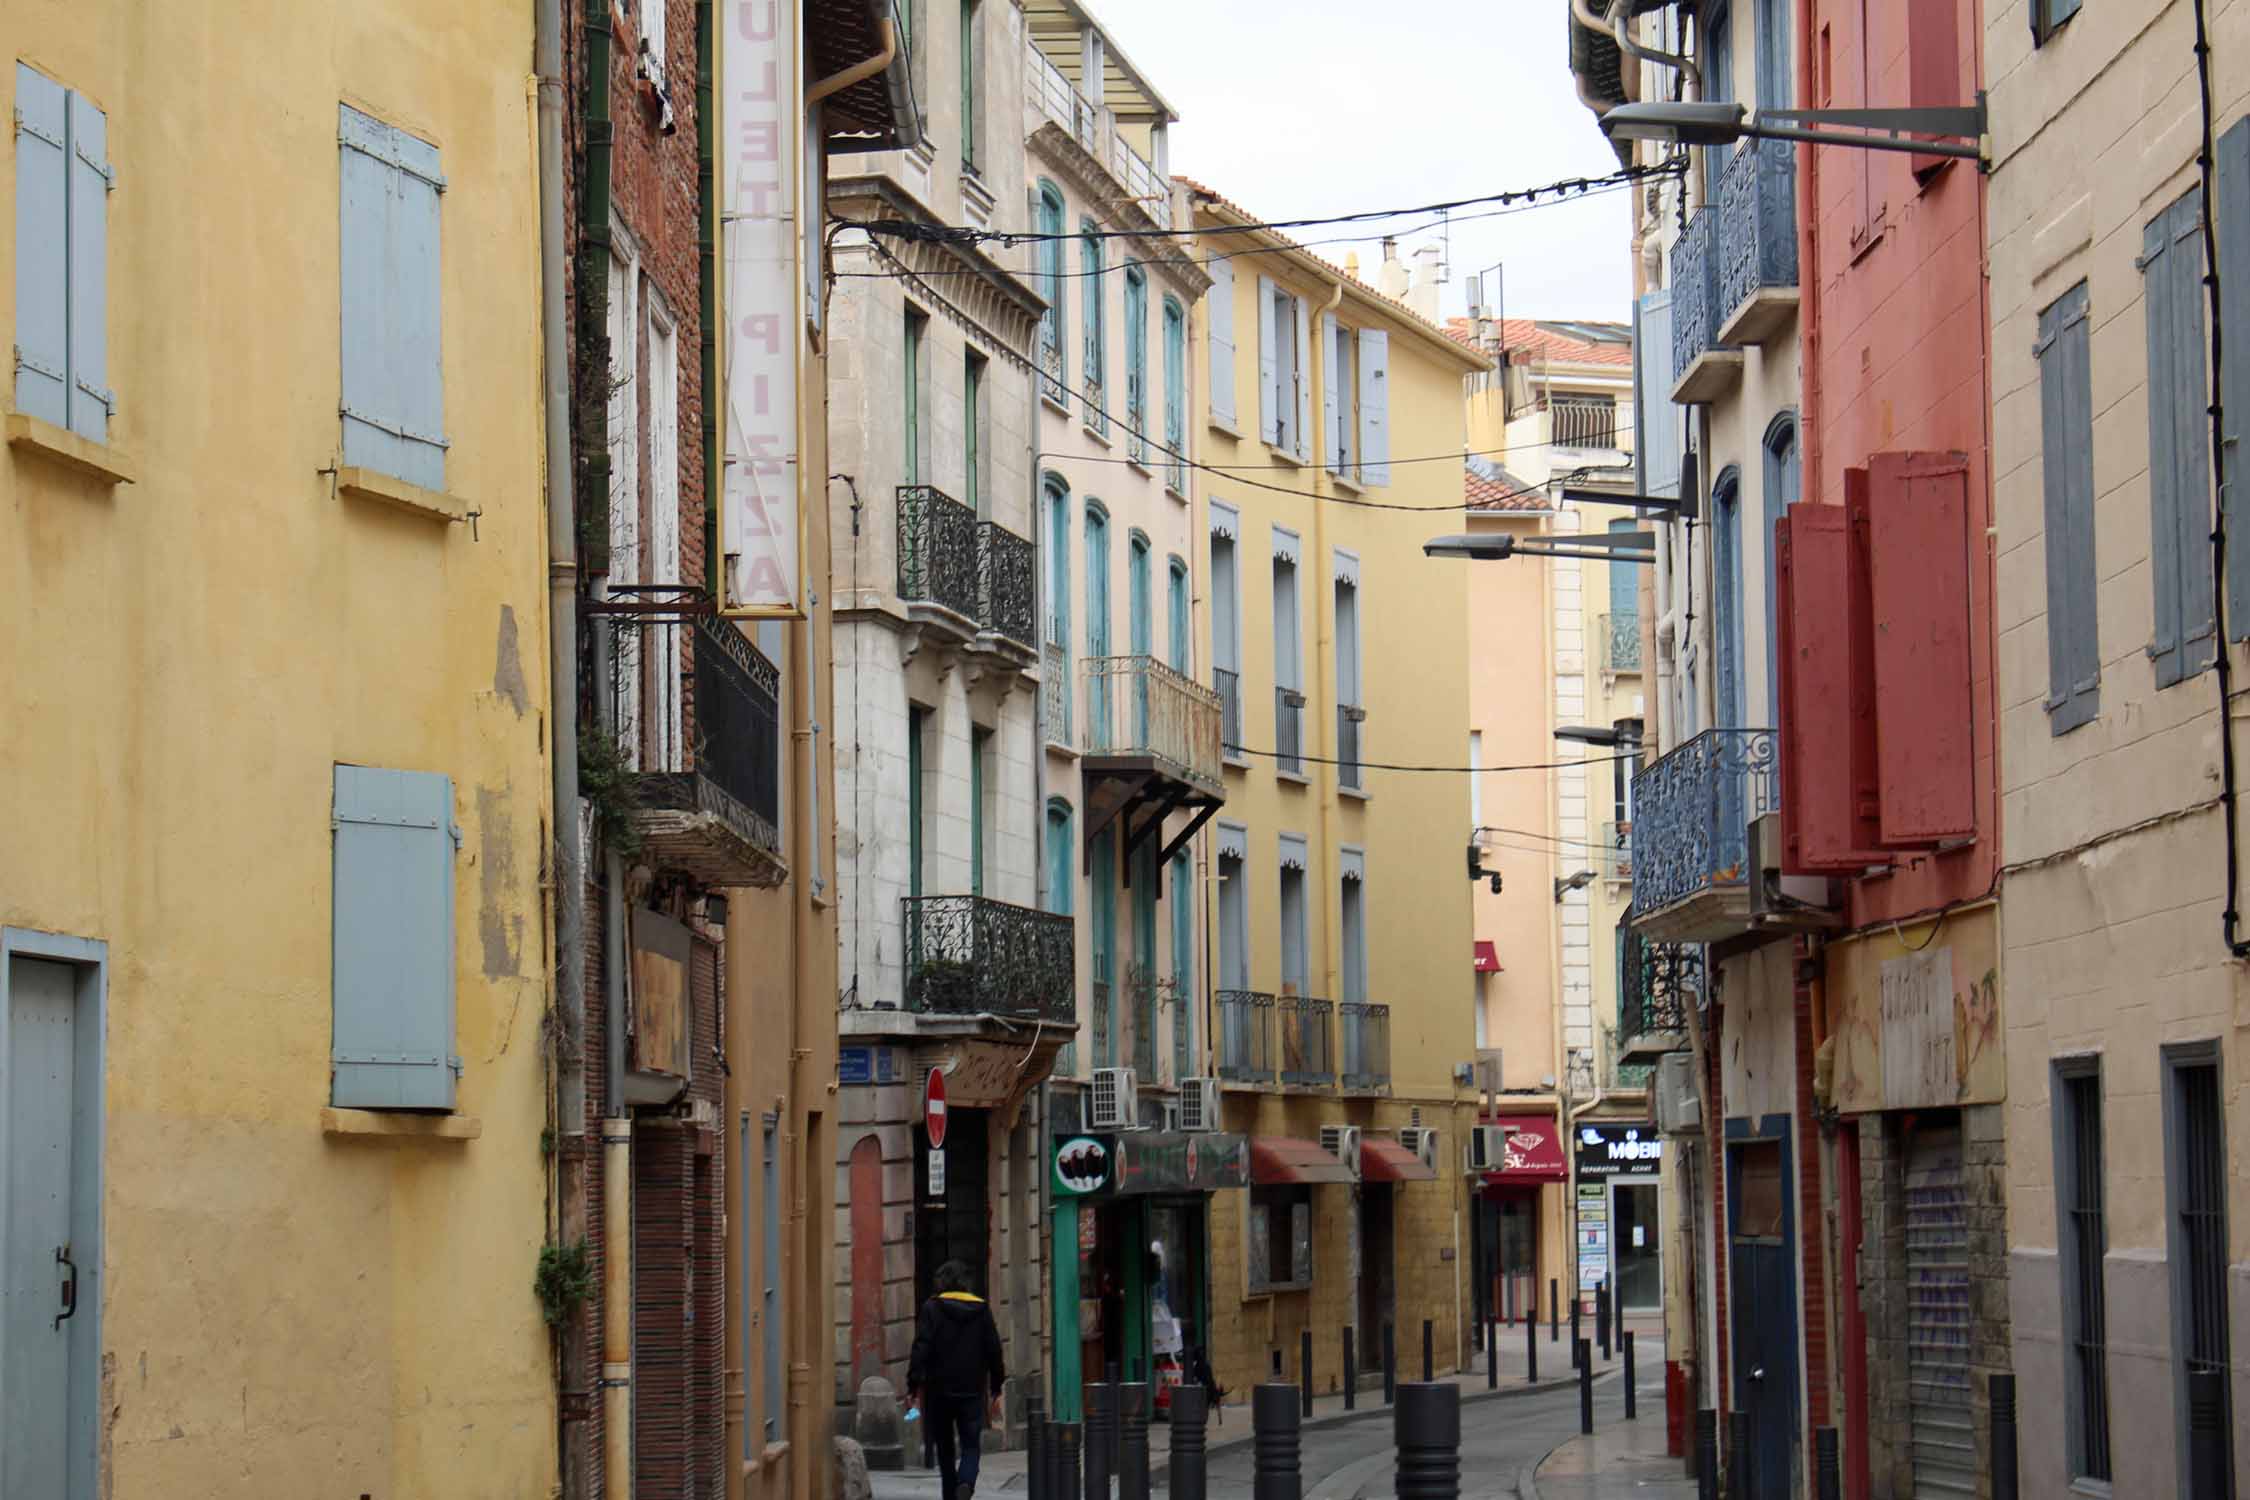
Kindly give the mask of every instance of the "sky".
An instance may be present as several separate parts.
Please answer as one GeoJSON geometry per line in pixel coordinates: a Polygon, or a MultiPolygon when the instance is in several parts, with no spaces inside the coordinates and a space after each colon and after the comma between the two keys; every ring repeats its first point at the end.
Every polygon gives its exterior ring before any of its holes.
{"type": "MultiPolygon", "coordinates": [[[[1566,5],[1554,0],[1087,0],[1105,31],[1180,116],[1170,135],[1170,169],[1211,187],[1266,220],[1457,199],[1616,170],[1617,161],[1576,94],[1567,63],[1566,5]]],[[[1442,288],[1441,313],[1464,315],[1470,278],[1484,268],[1486,302],[1501,302],[1508,317],[1630,318],[1630,213],[1626,190],[1451,226],[1450,278],[1442,288]]],[[[1337,263],[1356,247],[1363,276],[1372,282],[1380,245],[1373,239],[1316,246],[1337,263]]],[[[1347,231],[1333,228],[1290,231],[1301,240],[1326,239],[1347,231]]],[[[1437,232],[1402,234],[1402,257],[1437,232]]]]}

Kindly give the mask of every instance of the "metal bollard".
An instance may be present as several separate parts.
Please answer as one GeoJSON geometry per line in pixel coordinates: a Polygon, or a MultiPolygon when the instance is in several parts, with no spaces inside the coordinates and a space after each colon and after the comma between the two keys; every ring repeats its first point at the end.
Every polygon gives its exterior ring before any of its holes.
{"type": "Polygon", "coordinates": [[[1426,1383],[1402,1387],[1394,1421],[1396,1495],[1399,1500],[1460,1500],[1460,1389],[1451,1384],[1426,1383]]]}
{"type": "Polygon", "coordinates": [[[1267,1383],[1254,1388],[1252,1402],[1254,1449],[1253,1500],[1302,1500],[1302,1481],[1300,1465],[1301,1421],[1298,1409],[1298,1393],[1287,1384],[1267,1383]]]}
{"type": "Polygon", "coordinates": [[[1208,1393],[1202,1386],[1184,1384],[1174,1389],[1171,1399],[1170,1459],[1168,1485],[1172,1500],[1207,1500],[1207,1460],[1206,1431],[1208,1393]]]}
{"type": "Polygon", "coordinates": [[[1996,1373],[1989,1378],[1988,1391],[1990,1414],[1990,1455],[1993,1500],[2017,1500],[2019,1488],[2018,1475],[2018,1424],[2015,1378],[2012,1373],[1996,1373]]]}
{"type": "Polygon", "coordinates": [[[1391,1323],[1385,1322],[1382,1331],[1382,1346],[1384,1403],[1388,1405],[1395,1403],[1397,1383],[1396,1374],[1395,1329],[1391,1323]]]}
{"type": "Polygon", "coordinates": [[[1719,1500],[1718,1414],[1715,1408],[1698,1408],[1695,1420],[1695,1474],[1698,1500],[1719,1500]]]}
{"type": "Polygon", "coordinates": [[[1623,1415],[1626,1420],[1637,1420],[1636,1403],[1634,1348],[1633,1335],[1629,1330],[1620,1333],[1622,1347],[1624,1392],[1623,1399],[1623,1415]]]}
{"type": "Polygon", "coordinates": [[[1057,1423],[1050,1426],[1051,1472],[1053,1500],[1077,1500],[1081,1495],[1080,1455],[1082,1442],[1082,1429],[1079,1423],[1057,1423]]]}
{"type": "Polygon", "coordinates": [[[2188,1402],[2188,1446],[2187,1463],[2189,1500],[2226,1500],[2231,1492],[2227,1473],[2226,1376],[2224,1369],[2190,1370],[2187,1380],[2188,1402]]]}
{"type": "Polygon", "coordinates": [[[1430,1383],[1434,1378],[1433,1345],[1433,1320],[1425,1319],[1422,1324],[1422,1365],[1423,1383],[1430,1383]]]}
{"type": "Polygon", "coordinates": [[[1536,1384],[1538,1377],[1536,1327],[1536,1318],[1526,1318],[1525,1323],[1525,1339],[1527,1359],[1527,1382],[1536,1384]]]}
{"type": "Polygon", "coordinates": [[[1748,1471],[1751,1460],[1753,1430],[1749,1413],[1738,1409],[1730,1414],[1730,1451],[1726,1464],[1727,1492],[1731,1500],[1751,1500],[1751,1483],[1748,1471]]]}
{"type": "Polygon", "coordinates": [[[1341,1351],[1343,1378],[1343,1397],[1345,1411],[1356,1409],[1357,1372],[1354,1327],[1345,1324],[1341,1337],[1341,1351]]]}
{"type": "Polygon", "coordinates": [[[1300,1351],[1300,1380],[1302,1415],[1309,1418],[1314,1413],[1313,1336],[1311,1330],[1307,1328],[1301,1332],[1300,1351]]]}
{"type": "Polygon", "coordinates": [[[1613,1316],[1612,1295],[1608,1279],[1604,1278],[1596,1287],[1596,1327],[1603,1360],[1606,1362],[1612,1358],[1613,1342],[1612,1320],[1613,1316]]]}
{"type": "Polygon", "coordinates": [[[1582,1435],[1590,1435],[1593,1431],[1592,1355],[1587,1339],[1580,1339],[1577,1345],[1580,1419],[1580,1431],[1582,1435]]]}
{"type": "Polygon", "coordinates": [[[1497,1330],[1497,1321],[1488,1316],[1485,1329],[1485,1340],[1487,1359],[1487,1389],[1497,1389],[1497,1365],[1499,1340],[1497,1330]]]}
{"type": "Polygon", "coordinates": [[[1026,1473],[1028,1500],[1049,1500],[1047,1459],[1048,1453],[1044,1399],[1036,1392],[1026,1397],[1025,1422],[1027,1467],[1026,1473]]]}
{"type": "Polygon", "coordinates": [[[1549,1283],[1550,1301],[1550,1343],[1558,1341],[1560,1325],[1559,1304],[1559,1281],[1551,1278],[1549,1283]]]}
{"type": "Polygon", "coordinates": [[[1149,1500],[1151,1488],[1149,1440],[1150,1390],[1146,1383],[1130,1382],[1118,1387],[1119,1437],[1119,1458],[1117,1469],[1119,1500],[1149,1500]]]}
{"type": "Polygon", "coordinates": [[[1575,1291],[1570,1310],[1569,1333],[1573,1351],[1573,1363],[1575,1369],[1578,1356],[1577,1352],[1582,1342],[1581,1331],[1582,1299],[1575,1291]]]}
{"type": "Polygon", "coordinates": [[[1084,1469],[1084,1500],[1110,1500],[1110,1484],[1114,1471],[1112,1459],[1115,1424],[1115,1384],[1095,1383],[1084,1387],[1084,1414],[1082,1453],[1084,1469]]]}
{"type": "MultiPolygon", "coordinates": [[[[1814,1428],[1815,1450],[1815,1500],[1841,1500],[1841,1482],[1837,1431],[1832,1425],[1814,1428]]],[[[1994,1471],[1996,1500],[1999,1496],[1997,1465],[1994,1471]]],[[[2007,1493],[2013,1499],[2013,1484],[2007,1493]]],[[[1995,1420],[1995,1437],[1998,1430],[1995,1420]]]]}

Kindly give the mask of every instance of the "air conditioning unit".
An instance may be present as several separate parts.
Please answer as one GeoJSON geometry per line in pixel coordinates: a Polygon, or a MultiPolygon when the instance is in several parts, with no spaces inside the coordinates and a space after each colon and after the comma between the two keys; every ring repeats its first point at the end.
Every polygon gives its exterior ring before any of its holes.
{"type": "Polygon", "coordinates": [[[1132,1068],[1112,1067],[1094,1069],[1088,1106],[1089,1128],[1096,1130],[1128,1130],[1137,1128],[1139,1121],[1136,1074],[1132,1068]]]}
{"type": "Polygon", "coordinates": [[[1192,1133],[1206,1133],[1221,1130],[1223,1121],[1220,1081],[1216,1078],[1199,1077],[1182,1080],[1179,1104],[1180,1130],[1192,1133]]]}
{"type": "Polygon", "coordinates": [[[1653,1088],[1657,1121],[1660,1132],[1673,1135],[1700,1133],[1702,1128],[1700,1099],[1696,1086],[1693,1054],[1675,1051],[1658,1059],[1653,1088]]]}
{"type": "Polygon", "coordinates": [[[1831,882],[1826,876],[1784,875],[1784,840],[1780,813],[1772,812],[1750,819],[1747,832],[1748,900],[1751,916],[1775,925],[1812,929],[1842,926],[1845,917],[1835,905],[1831,882]]]}
{"type": "Polygon", "coordinates": [[[1320,1143],[1323,1149],[1336,1157],[1349,1168],[1355,1177],[1359,1175],[1361,1159],[1361,1128],[1353,1125],[1332,1124],[1320,1126],[1320,1143]]]}
{"type": "Polygon", "coordinates": [[[1501,1171],[1505,1165],[1506,1133],[1502,1127],[1494,1125],[1479,1125],[1471,1128],[1467,1148],[1467,1170],[1471,1173],[1501,1171]]]}
{"type": "Polygon", "coordinates": [[[1417,1126],[1399,1128],[1398,1135],[1401,1145],[1413,1154],[1427,1166],[1434,1168],[1437,1161],[1438,1133],[1435,1129],[1417,1126]]]}

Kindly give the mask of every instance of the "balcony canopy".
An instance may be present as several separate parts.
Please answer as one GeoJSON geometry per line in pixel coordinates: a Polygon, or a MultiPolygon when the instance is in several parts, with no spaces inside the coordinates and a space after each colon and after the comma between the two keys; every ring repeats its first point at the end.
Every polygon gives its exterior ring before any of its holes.
{"type": "Polygon", "coordinates": [[[1250,1142],[1252,1184],[1258,1185],[1335,1183],[1349,1185],[1357,1180],[1351,1167],[1326,1150],[1316,1141],[1288,1137],[1256,1136],[1250,1142]]]}
{"type": "Polygon", "coordinates": [[[1371,1135],[1361,1137],[1361,1171],[1364,1181],[1378,1183],[1436,1180],[1437,1171],[1398,1141],[1371,1135]]]}

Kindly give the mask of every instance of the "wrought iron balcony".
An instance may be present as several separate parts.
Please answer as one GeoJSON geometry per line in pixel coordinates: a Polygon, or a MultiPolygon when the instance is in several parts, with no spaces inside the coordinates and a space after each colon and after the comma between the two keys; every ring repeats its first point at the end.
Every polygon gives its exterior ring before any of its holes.
{"type": "Polygon", "coordinates": [[[974,511],[930,485],[900,486],[897,491],[897,585],[900,598],[909,602],[935,604],[973,625],[979,614],[980,587],[979,524],[974,511]]]}
{"type": "Polygon", "coordinates": [[[1558,449],[1615,450],[1621,446],[1618,440],[1620,428],[1618,410],[1613,397],[1556,396],[1550,402],[1551,446],[1558,449]]]}
{"type": "Polygon", "coordinates": [[[977,620],[986,628],[1027,651],[1036,646],[1036,557],[1034,545],[996,522],[979,522],[977,620]]]}
{"type": "Polygon", "coordinates": [[[1276,997],[1267,993],[1236,990],[1216,991],[1214,1002],[1217,1031],[1218,1074],[1224,1080],[1255,1083],[1275,1080],[1273,1045],[1273,1016],[1276,997]]]}
{"type": "Polygon", "coordinates": [[[1302,691],[1288,687],[1277,687],[1275,691],[1275,745],[1277,770],[1294,775],[1302,775],[1303,710],[1306,700],[1302,691]]]}
{"type": "Polygon", "coordinates": [[[694,620],[693,770],[644,773],[632,777],[633,823],[642,859],[656,869],[683,873],[712,887],[773,887],[788,874],[779,824],[781,748],[778,671],[733,622],[703,616],[694,620]]]}
{"type": "Polygon", "coordinates": [[[1604,670],[1614,673],[1636,673],[1642,670],[1642,645],[1639,612],[1606,613],[1600,617],[1598,646],[1601,651],[1604,670]]]}
{"type": "Polygon", "coordinates": [[[1602,862],[1604,878],[1616,882],[1630,882],[1633,877],[1631,850],[1631,821],[1606,822],[1602,826],[1602,862]]]}
{"type": "Polygon", "coordinates": [[[1696,735],[1637,774],[1633,782],[1634,831],[1633,923],[1646,937],[1666,941],[1712,942],[1748,929],[1751,872],[1748,868],[1749,820],[1778,808],[1776,735],[1769,729],[1718,729],[1696,735]]]}
{"type": "Polygon", "coordinates": [[[1704,979],[1704,949],[1695,945],[1652,942],[1630,927],[1623,932],[1623,962],[1619,1006],[1617,1062],[1621,1065],[1646,1064],[1667,1053],[1689,1046],[1689,1014],[1701,1004],[1704,979]]]}
{"type": "Polygon", "coordinates": [[[1671,251],[1672,320],[1671,400],[1681,404],[1707,404],[1733,387],[1741,375],[1741,351],[1723,347],[1717,340],[1718,267],[1715,240],[1717,213],[1707,204],[1691,220],[1671,251]]]}
{"type": "Polygon", "coordinates": [[[1729,344],[1761,343],[1786,328],[1793,318],[1798,299],[1797,237],[1794,194],[1795,147],[1786,141],[1747,141],[1738,147],[1722,175],[1717,194],[1717,340],[1729,344]]]}
{"type": "Polygon", "coordinates": [[[1210,795],[1222,794],[1220,701],[1217,692],[1193,682],[1151,655],[1093,657],[1081,663],[1086,685],[1085,751],[1090,758],[1144,761],[1154,770],[1210,795]]]}
{"type": "Polygon", "coordinates": [[[1355,791],[1364,789],[1364,773],[1360,761],[1361,730],[1366,710],[1356,705],[1339,704],[1337,710],[1338,728],[1337,747],[1339,787],[1355,791]]]}
{"type": "Polygon", "coordinates": [[[1076,1018],[1073,919],[979,896],[904,897],[905,1009],[913,1012],[964,1015],[986,1014],[1006,1018],[1069,1024],[1076,1018]]]}
{"type": "Polygon", "coordinates": [[[1042,643],[1041,652],[1042,673],[1040,709],[1044,739],[1048,742],[1060,746],[1071,746],[1072,721],[1071,706],[1073,688],[1067,644],[1054,637],[1061,632],[1051,627],[1049,639],[1042,643]]]}
{"type": "Polygon", "coordinates": [[[1242,745],[1242,711],[1240,678],[1237,672],[1223,668],[1214,668],[1214,681],[1222,711],[1222,747],[1230,752],[1242,745]]]}
{"type": "Polygon", "coordinates": [[[1389,1005],[1358,1002],[1340,1002],[1338,1012],[1342,1086],[1347,1090],[1382,1091],[1390,1087],[1389,1005]]]}
{"type": "Polygon", "coordinates": [[[1327,1000],[1285,995],[1276,998],[1275,1007],[1280,1043],[1281,1080],[1286,1084],[1315,1087],[1332,1087],[1336,1081],[1330,1024],[1335,1006],[1327,1000]]]}

